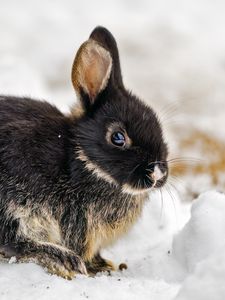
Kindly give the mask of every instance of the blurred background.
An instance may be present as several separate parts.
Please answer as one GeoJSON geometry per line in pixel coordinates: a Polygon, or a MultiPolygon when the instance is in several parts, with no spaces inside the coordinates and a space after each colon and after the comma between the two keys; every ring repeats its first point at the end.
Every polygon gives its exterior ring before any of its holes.
{"type": "Polygon", "coordinates": [[[171,158],[183,158],[172,164],[172,175],[178,188],[178,179],[183,178],[181,186],[192,196],[212,187],[223,190],[225,185],[225,159],[224,155],[225,113],[225,2],[221,0],[173,0],[169,1],[157,0],[96,1],[56,0],[40,1],[28,0],[0,0],[0,93],[21,96],[28,96],[46,100],[58,106],[62,111],[67,112],[76,99],[70,80],[71,66],[76,52],[82,42],[86,40],[95,26],[102,25],[108,28],[116,38],[119,47],[124,80],[126,86],[157,110],[164,127],[170,148],[171,158]]]}

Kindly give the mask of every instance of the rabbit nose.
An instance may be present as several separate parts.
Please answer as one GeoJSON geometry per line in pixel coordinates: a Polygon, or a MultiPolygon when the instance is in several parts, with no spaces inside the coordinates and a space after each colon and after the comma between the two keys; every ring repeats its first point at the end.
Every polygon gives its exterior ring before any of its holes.
{"type": "Polygon", "coordinates": [[[154,186],[158,180],[162,179],[165,175],[166,174],[162,172],[158,166],[159,165],[155,165],[153,173],[152,172],[151,176],[154,181],[154,186]]]}

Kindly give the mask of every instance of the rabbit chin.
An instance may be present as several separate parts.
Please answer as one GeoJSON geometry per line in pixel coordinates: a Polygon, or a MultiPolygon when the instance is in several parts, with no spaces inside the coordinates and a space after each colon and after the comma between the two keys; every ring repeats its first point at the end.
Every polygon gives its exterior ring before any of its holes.
{"type": "Polygon", "coordinates": [[[146,188],[140,189],[135,188],[130,185],[126,183],[127,184],[123,184],[122,188],[122,192],[127,194],[134,195],[146,194],[147,193],[154,187],[152,186],[151,188],[147,188],[146,190],[146,188]]]}

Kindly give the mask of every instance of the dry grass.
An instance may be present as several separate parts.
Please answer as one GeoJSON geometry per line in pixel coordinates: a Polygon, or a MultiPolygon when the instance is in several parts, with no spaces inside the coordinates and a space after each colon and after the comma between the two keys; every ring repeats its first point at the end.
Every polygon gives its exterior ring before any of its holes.
{"type": "Polygon", "coordinates": [[[225,174],[225,144],[218,139],[204,132],[196,130],[187,137],[181,140],[180,145],[180,152],[186,151],[190,152],[198,153],[202,160],[197,161],[193,164],[187,161],[181,162],[177,164],[171,166],[171,172],[173,175],[180,176],[188,174],[192,174],[196,175],[201,174],[206,174],[210,175],[213,185],[216,185],[220,183],[219,179],[221,174],[225,174]]]}

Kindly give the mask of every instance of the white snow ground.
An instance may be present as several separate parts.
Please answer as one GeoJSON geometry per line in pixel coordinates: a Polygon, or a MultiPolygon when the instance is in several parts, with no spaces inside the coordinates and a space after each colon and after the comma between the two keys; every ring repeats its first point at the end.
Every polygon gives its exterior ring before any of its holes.
{"type": "MultiPolygon", "coordinates": [[[[225,89],[225,2],[221,0],[199,0],[169,1],[157,0],[124,1],[116,0],[108,2],[101,0],[90,1],[60,0],[39,1],[31,0],[0,0],[0,93],[20,95],[28,95],[50,101],[66,112],[75,99],[70,80],[70,70],[74,54],[81,43],[86,39],[93,28],[99,24],[108,27],[116,37],[120,49],[124,78],[126,85],[157,109],[162,119],[167,134],[172,156],[176,148],[179,137],[192,128],[202,129],[224,141],[225,129],[224,123],[225,117],[224,101],[225,89]],[[173,129],[174,124],[179,125],[179,132],[173,129]]],[[[46,274],[44,270],[33,264],[0,264],[0,300],[33,299],[125,299],[178,300],[225,299],[225,288],[224,284],[225,272],[225,196],[214,191],[204,193],[191,205],[183,191],[188,186],[199,192],[212,189],[207,176],[183,179],[182,187],[176,182],[179,194],[173,190],[173,200],[168,192],[164,191],[162,207],[160,193],[150,194],[151,201],[147,204],[142,217],[139,222],[128,236],[120,240],[114,247],[104,251],[104,255],[116,262],[126,262],[129,267],[126,271],[114,273],[110,277],[100,273],[95,279],[82,276],[70,281],[46,274]]],[[[191,153],[192,158],[199,153],[191,153]]]]}

